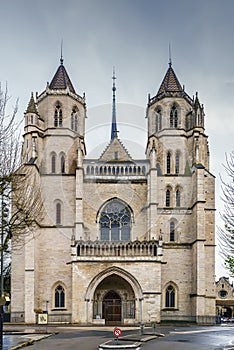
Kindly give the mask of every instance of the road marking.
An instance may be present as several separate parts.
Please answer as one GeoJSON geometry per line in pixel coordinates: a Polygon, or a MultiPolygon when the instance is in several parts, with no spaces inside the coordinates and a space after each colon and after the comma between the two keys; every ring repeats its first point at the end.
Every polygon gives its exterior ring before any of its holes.
{"type": "Polygon", "coordinates": [[[202,329],[204,330],[199,330],[183,331],[173,331],[169,333],[171,334],[190,334],[210,332],[216,332],[219,330],[217,329],[202,329]]]}

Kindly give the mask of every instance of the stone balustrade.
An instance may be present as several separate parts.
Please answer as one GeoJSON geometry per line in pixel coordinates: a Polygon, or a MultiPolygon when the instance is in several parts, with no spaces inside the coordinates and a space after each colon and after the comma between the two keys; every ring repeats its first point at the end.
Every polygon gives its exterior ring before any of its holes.
{"type": "Polygon", "coordinates": [[[73,252],[73,256],[80,257],[125,257],[134,257],[132,258],[141,257],[155,257],[162,256],[162,241],[151,240],[149,241],[138,241],[138,240],[130,242],[98,241],[87,241],[80,240],[72,242],[73,252]]]}
{"type": "Polygon", "coordinates": [[[86,178],[89,177],[114,177],[134,177],[145,178],[147,173],[148,173],[148,162],[140,163],[129,164],[125,163],[126,164],[120,163],[110,164],[104,163],[106,164],[100,163],[102,164],[94,163],[85,163],[84,161],[84,173],[86,178]]]}

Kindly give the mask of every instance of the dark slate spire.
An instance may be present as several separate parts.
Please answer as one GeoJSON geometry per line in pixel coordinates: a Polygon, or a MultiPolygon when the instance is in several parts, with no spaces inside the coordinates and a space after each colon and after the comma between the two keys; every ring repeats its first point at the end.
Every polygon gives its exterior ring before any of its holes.
{"type": "Polygon", "coordinates": [[[76,93],[74,88],[69,77],[65,68],[63,64],[63,58],[61,53],[60,64],[49,86],[50,89],[55,90],[65,90],[68,86],[69,90],[73,93],[76,93]]]}
{"type": "Polygon", "coordinates": [[[38,114],[37,108],[34,100],[33,93],[32,91],[30,100],[28,104],[28,106],[26,112],[27,113],[33,113],[38,114]]]}
{"type": "Polygon", "coordinates": [[[180,84],[172,67],[171,60],[171,58],[169,62],[169,67],[164,78],[158,91],[156,96],[160,95],[166,92],[182,92],[183,90],[180,84]]]}
{"type": "Polygon", "coordinates": [[[116,90],[115,81],[116,79],[115,74],[115,70],[113,67],[113,74],[112,78],[113,82],[112,89],[113,94],[112,101],[112,121],[111,136],[111,140],[113,140],[116,136],[117,138],[117,133],[118,133],[117,129],[116,114],[116,98],[115,94],[116,90]]]}

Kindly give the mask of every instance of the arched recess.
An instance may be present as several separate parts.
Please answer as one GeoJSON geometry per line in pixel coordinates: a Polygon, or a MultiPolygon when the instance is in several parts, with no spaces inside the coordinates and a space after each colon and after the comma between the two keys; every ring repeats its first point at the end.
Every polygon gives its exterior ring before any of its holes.
{"type": "MultiPolygon", "coordinates": [[[[92,322],[95,317],[95,302],[99,302],[95,298],[99,290],[99,286],[103,283],[108,283],[108,280],[114,278],[121,279],[125,285],[129,287],[133,294],[132,301],[134,305],[134,318],[133,322],[142,322],[142,306],[143,294],[142,289],[139,283],[133,275],[126,271],[118,267],[111,267],[97,274],[90,283],[86,291],[85,298],[86,304],[87,304],[86,308],[87,312],[86,317],[87,322],[92,322]]],[[[118,287],[113,289],[113,283],[108,290],[119,293],[118,287]]],[[[99,310],[102,309],[103,305],[104,298],[103,297],[99,305],[99,310]]],[[[123,316],[123,307],[121,313],[122,314],[121,321],[122,323],[127,316],[123,316]]]]}
{"type": "Polygon", "coordinates": [[[93,278],[88,287],[85,296],[85,300],[88,301],[92,299],[96,289],[101,282],[107,277],[112,275],[115,274],[121,277],[127,281],[133,289],[136,299],[142,300],[143,298],[143,292],[141,286],[134,276],[125,270],[122,269],[118,267],[111,267],[101,272],[93,278]]]}
{"type": "Polygon", "coordinates": [[[60,173],[64,174],[66,171],[66,157],[64,152],[60,152],[59,156],[60,164],[60,173]]]}
{"type": "Polygon", "coordinates": [[[54,215],[55,219],[55,225],[59,225],[58,226],[62,225],[63,221],[63,203],[60,199],[56,199],[54,202],[54,207],[55,211],[54,215]]]}

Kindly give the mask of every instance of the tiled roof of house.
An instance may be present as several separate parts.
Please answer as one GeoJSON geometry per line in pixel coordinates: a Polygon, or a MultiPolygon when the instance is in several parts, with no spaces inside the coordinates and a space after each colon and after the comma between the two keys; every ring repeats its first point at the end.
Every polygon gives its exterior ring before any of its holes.
{"type": "Polygon", "coordinates": [[[56,90],[65,89],[68,87],[71,92],[75,93],[75,90],[73,86],[65,68],[63,64],[63,60],[61,59],[60,61],[61,63],[56,72],[49,86],[50,89],[56,90]]]}

